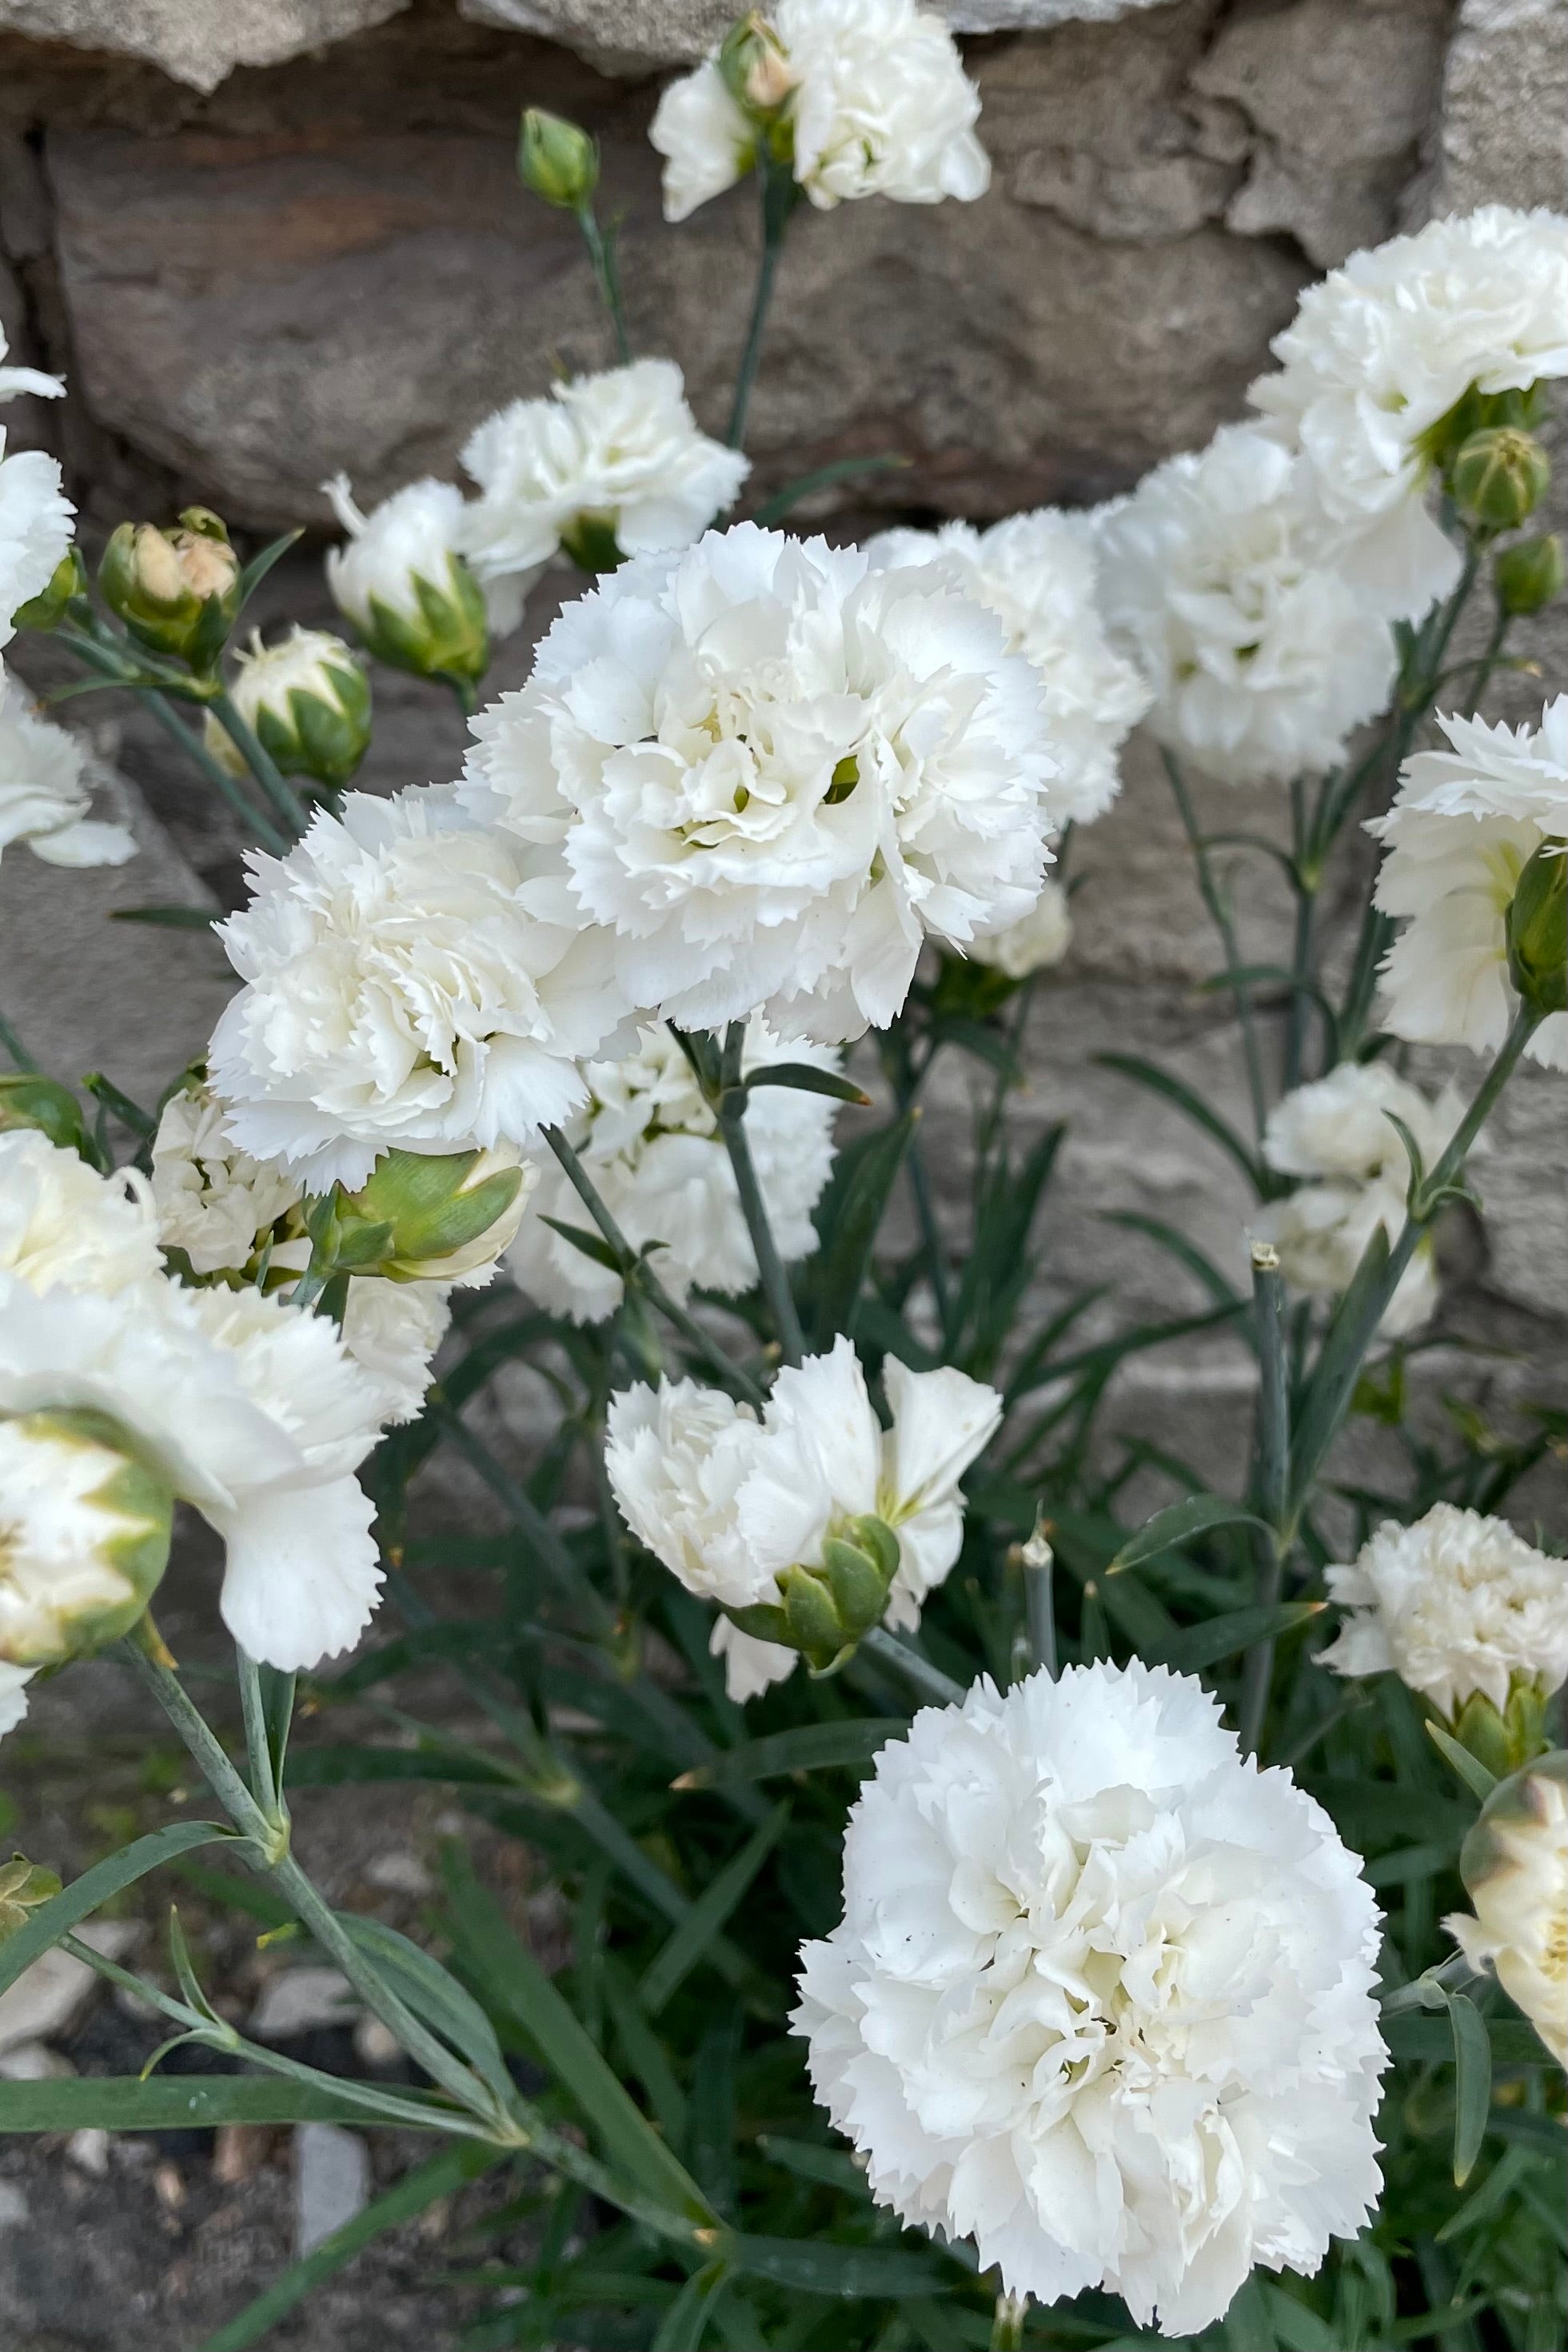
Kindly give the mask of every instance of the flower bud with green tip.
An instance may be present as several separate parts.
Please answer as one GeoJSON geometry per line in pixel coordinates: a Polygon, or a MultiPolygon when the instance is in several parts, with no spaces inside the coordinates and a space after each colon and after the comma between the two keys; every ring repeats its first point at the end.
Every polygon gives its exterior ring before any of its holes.
{"type": "Polygon", "coordinates": [[[882,1621],[901,1556],[897,1535],[880,1518],[867,1514],[846,1521],[839,1533],[823,1539],[821,1566],[791,1565],[778,1575],[780,1603],[727,1609],[726,1613],[745,1633],[800,1653],[815,1674],[829,1674],[849,1658],[861,1639],[882,1621]]]}
{"type": "Polygon", "coordinates": [[[1493,426],[1470,435],[1456,453],[1449,474],[1449,486],[1456,503],[1469,520],[1490,530],[1511,530],[1521,524],[1539,504],[1550,483],[1551,468],[1545,451],[1532,436],[1511,425],[1493,426]]]}
{"type": "Polygon", "coordinates": [[[87,593],[87,575],[79,551],[73,545],[61,560],[45,588],[16,609],[13,617],[16,627],[40,632],[53,631],[66,616],[72,601],[87,593]]]}
{"type": "Polygon", "coordinates": [[[110,538],[99,567],[99,587],[104,600],[135,638],[155,654],[182,660],[200,674],[212,670],[238,612],[240,565],[222,520],[205,508],[183,509],[179,528],[167,532],[152,524],[120,524],[110,538]]]}
{"type": "Polygon", "coordinates": [[[521,116],[517,157],[518,175],[525,186],[550,205],[577,213],[590,204],[598,184],[600,166],[598,143],[576,123],[542,109],[529,108],[521,116]]]}
{"type": "Polygon", "coordinates": [[[33,1864],[22,1853],[15,1852],[9,1863],[0,1866],[0,1947],[27,1925],[29,1912],[47,1902],[61,1892],[62,1882],[58,1874],[43,1866],[33,1864]]]}
{"type": "MultiPolygon", "coordinates": [[[[255,632],[249,652],[239,654],[230,698],[282,774],[306,776],[333,790],[347,784],[360,765],[371,738],[371,693],[364,671],[348,644],[331,634],[296,626],[290,637],[268,648],[255,632]]],[[[209,715],[204,734],[208,751],[231,772],[242,778],[249,772],[225,730],[209,715]]]]}
{"type": "Polygon", "coordinates": [[[444,678],[471,708],[474,688],[485,673],[490,655],[485,593],[460,551],[465,504],[456,486],[428,479],[409,485],[366,515],[355,502],[346,477],[339,476],[322,486],[349,540],[327,554],[327,579],[333,598],[372,656],[391,666],[422,677],[444,678]]]}
{"type": "Polygon", "coordinates": [[[428,1280],[456,1284],[486,1273],[516,1236],[537,1173],[514,1147],[501,1145],[493,1149],[435,1156],[394,1150],[383,1155],[357,1192],[335,1196],[336,1265],[400,1282],[428,1280]]]}
{"type": "Polygon", "coordinates": [[[128,1430],[97,1409],[58,1407],[0,1416],[0,1661],[32,1669],[98,1649],[127,1632],[144,1612],[168,1562],[174,1496],[163,1475],[128,1430]]]}
{"type": "Polygon", "coordinates": [[[1565,572],[1563,546],[1561,537],[1554,533],[1522,540],[1500,551],[1493,562],[1494,585],[1500,612],[1509,617],[1531,617],[1543,610],[1563,592],[1565,572]]]}
{"type": "Polygon", "coordinates": [[[1450,1722],[1453,1737],[1499,1779],[1511,1775],[1543,1751],[1548,1744],[1543,1728],[1549,1693],[1540,1679],[1516,1672],[1511,1676],[1506,1705],[1500,1712],[1490,1696],[1479,1691],[1471,1692],[1450,1722]]]}
{"type": "Polygon", "coordinates": [[[37,1129],[58,1148],[79,1151],[85,1134],[81,1108],[75,1096],[66,1087],[36,1072],[19,1072],[0,1076],[0,1132],[20,1129],[37,1129]]]}
{"type": "Polygon", "coordinates": [[[1506,929],[1510,976],[1522,1001],[1542,1015],[1568,1011],[1568,841],[1550,839],[1543,841],[1525,864],[1507,914],[1506,929]]]}
{"type": "Polygon", "coordinates": [[[1443,1922],[1474,1968],[1491,1965],[1502,1988],[1527,2016],[1559,2064],[1568,2064],[1568,1750],[1545,1754],[1494,1788],[1460,1850],[1459,1870],[1476,1915],[1452,1915],[1443,1922]]]}
{"type": "Polygon", "coordinates": [[[790,99],[797,80],[782,39],[761,11],[752,10],[733,26],[719,47],[717,61],[719,73],[735,102],[756,121],[764,122],[776,116],[790,99]]]}

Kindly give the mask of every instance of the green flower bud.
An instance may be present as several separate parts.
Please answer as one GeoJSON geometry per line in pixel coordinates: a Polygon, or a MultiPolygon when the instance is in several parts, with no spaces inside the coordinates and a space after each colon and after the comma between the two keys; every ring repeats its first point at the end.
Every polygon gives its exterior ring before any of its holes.
{"type": "Polygon", "coordinates": [[[58,1874],[44,1867],[31,1864],[23,1854],[15,1852],[9,1864],[0,1866],[0,1947],[27,1924],[27,1913],[60,1894],[62,1883],[58,1874]]]}
{"type": "Polygon", "coordinates": [[[1500,1714],[1493,1702],[1479,1690],[1469,1694],[1450,1726],[1455,1738],[1500,1780],[1518,1771],[1546,1748],[1543,1727],[1548,1695],[1540,1681],[1516,1672],[1511,1678],[1506,1706],[1500,1714]]]}
{"type": "Polygon", "coordinates": [[[600,167],[598,143],[578,125],[547,110],[529,108],[522,114],[516,161],[520,179],[528,188],[551,205],[576,211],[587,206],[597,187],[600,167]]]}
{"type": "Polygon", "coordinates": [[[52,631],[65,616],[71,602],[87,592],[86,570],[78,550],[73,545],[60,561],[45,589],[17,608],[14,617],[16,627],[38,631],[52,631]]]}
{"type": "Polygon", "coordinates": [[[1550,463],[1541,445],[1531,435],[1509,425],[1476,431],[1464,441],[1453,460],[1449,478],[1452,494],[1459,509],[1475,522],[1493,530],[1514,529],[1534,510],[1550,484],[1550,463]]]}
{"type": "Polygon", "coordinates": [[[731,27],[720,47],[717,62],[721,78],[738,106],[755,120],[767,120],[789,101],[796,83],[787,51],[779,34],[759,10],[752,10],[731,27]]]}
{"type": "Polygon", "coordinates": [[[1544,1014],[1568,1011],[1568,842],[1549,839],[1542,843],[1524,866],[1506,918],[1509,971],[1514,986],[1524,1002],[1544,1014]]]}
{"type": "Polygon", "coordinates": [[[18,1129],[37,1129],[59,1149],[78,1150],[85,1136],[81,1109],[74,1095],[60,1083],[30,1071],[0,1076],[0,1132],[18,1129]]]}
{"type": "Polygon", "coordinates": [[[180,529],[166,532],[151,524],[120,524],[110,537],[99,570],[99,593],[133,636],[156,654],[183,660],[199,673],[213,668],[239,608],[239,562],[222,521],[208,509],[192,507],[183,510],[180,529]]]}
{"type": "Polygon", "coordinates": [[[534,1178],[513,1147],[499,1147],[436,1157],[393,1150],[382,1156],[357,1193],[334,1195],[332,1209],[336,1230],[331,1262],[339,1268],[402,1281],[456,1281],[491,1265],[516,1235],[534,1178]]]}
{"type": "MultiPolygon", "coordinates": [[[[269,649],[254,632],[250,651],[238,656],[238,670],[231,689],[233,702],[283,774],[303,774],[331,789],[347,784],[360,764],[371,736],[371,693],[366,675],[350,649],[339,636],[297,626],[289,638],[269,649]]],[[[209,713],[205,728],[206,748],[231,772],[242,777],[248,772],[225,731],[209,713]]]]}
{"type": "Polygon", "coordinates": [[[164,1475],[127,1429],[98,1410],[57,1408],[0,1417],[0,1660],[32,1669],[99,1648],[127,1632],[144,1612],[168,1561],[174,1496],[164,1475]]]}
{"type": "Polygon", "coordinates": [[[741,1630],[759,1638],[798,1650],[816,1674],[830,1674],[850,1655],[860,1640],[882,1619],[900,1556],[897,1536],[882,1519],[869,1515],[847,1522],[839,1533],[824,1539],[821,1567],[790,1566],[778,1576],[780,1605],[762,1604],[726,1612],[741,1630]]]}
{"type": "Polygon", "coordinates": [[[1561,537],[1555,533],[1524,539],[1499,552],[1493,563],[1494,584],[1500,611],[1511,617],[1530,617],[1541,612],[1563,592],[1565,572],[1563,546],[1561,537]]]}

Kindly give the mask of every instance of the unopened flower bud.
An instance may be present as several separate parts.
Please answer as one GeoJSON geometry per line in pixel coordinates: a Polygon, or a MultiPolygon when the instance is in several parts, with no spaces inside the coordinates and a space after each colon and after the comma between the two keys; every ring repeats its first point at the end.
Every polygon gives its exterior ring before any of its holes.
{"type": "Polygon", "coordinates": [[[1500,1984],[1531,2022],[1558,2063],[1568,2065],[1568,1751],[1555,1750],[1498,1784],[1461,1847],[1459,1871],[1475,1908],[1475,1916],[1453,1915],[1444,1922],[1474,1968],[1491,1963],[1500,1984]]]}
{"type": "Polygon", "coordinates": [[[868,1515],[847,1521],[840,1532],[824,1539],[821,1567],[792,1565],[776,1578],[781,1602],[727,1611],[742,1631],[800,1652],[816,1673],[826,1674],[842,1662],[862,1637],[882,1620],[900,1558],[898,1538],[883,1519],[868,1515]]]}
{"type": "Polygon", "coordinates": [[[402,1282],[423,1280],[455,1283],[486,1272],[515,1238],[536,1176],[514,1147],[435,1156],[394,1150],[383,1155],[358,1192],[339,1197],[334,1204],[339,1234],[334,1259],[339,1266],[402,1282]]]}
{"type": "Polygon", "coordinates": [[[1510,976],[1522,1000],[1543,1015],[1568,1010],[1568,841],[1546,839],[1526,862],[1507,914],[1506,928],[1510,976]]]}
{"type": "Polygon", "coordinates": [[[786,102],[795,86],[795,77],[781,37],[760,11],[753,10],[733,26],[721,45],[717,59],[720,75],[735,101],[752,118],[768,117],[786,102]]]}
{"type": "Polygon", "coordinates": [[[86,568],[74,544],[61,560],[45,588],[17,608],[13,618],[17,628],[37,631],[52,631],[66,615],[71,602],[87,592],[86,568]]]}
{"type": "Polygon", "coordinates": [[[213,667],[238,610],[240,565],[222,521],[206,509],[184,509],[179,529],[167,532],[152,524],[120,524],[110,537],[99,568],[99,590],[134,637],[155,653],[183,660],[198,672],[213,667]]]}
{"type": "Polygon", "coordinates": [[[386,664],[422,677],[446,678],[465,695],[484,674],[490,655],[484,592],[457,548],[465,504],[455,486],[430,479],[409,485],[366,516],[354,500],[346,477],[339,476],[322,487],[350,540],[327,556],[327,582],[335,601],[371,654],[386,664]]]}
{"type": "Polygon", "coordinates": [[[28,1913],[60,1894],[62,1883],[57,1874],[29,1862],[22,1853],[15,1852],[9,1863],[0,1866],[0,1947],[26,1925],[28,1913]]]}
{"type": "MultiPolygon", "coordinates": [[[[272,647],[264,647],[258,632],[253,634],[250,651],[239,656],[231,691],[232,701],[284,775],[302,774],[333,789],[350,782],[371,740],[371,695],[364,671],[350,647],[337,635],[296,625],[291,637],[272,647]]],[[[248,772],[225,730],[209,714],[205,744],[215,759],[238,776],[248,772]]]]}
{"type": "Polygon", "coordinates": [[[1550,481],[1550,465],[1544,450],[1532,436],[1513,426],[1496,426],[1474,433],[1461,445],[1453,461],[1449,480],[1456,504],[1474,521],[1493,530],[1514,529],[1527,519],[1543,496],[1550,481]]]}
{"type": "Polygon", "coordinates": [[[57,1148],[78,1150],[84,1135],[81,1109],[75,1096],[62,1085],[37,1073],[20,1072],[0,1076],[0,1132],[20,1129],[38,1129],[57,1148]]]}
{"type": "Polygon", "coordinates": [[[144,1612],[167,1564],[174,1499],[166,1480],[129,1432],[107,1414],[89,1408],[50,1408],[0,1417],[0,1661],[31,1669],[97,1649],[128,1631],[144,1612]]]}
{"type": "Polygon", "coordinates": [[[1530,617],[1541,612],[1563,592],[1565,573],[1563,545],[1561,537],[1554,533],[1522,540],[1500,551],[1493,562],[1493,578],[1500,612],[1510,617],[1530,617]]]}
{"type": "Polygon", "coordinates": [[[529,108],[523,112],[519,131],[517,162],[519,177],[527,187],[550,205],[575,211],[584,208],[593,196],[599,179],[599,152],[597,142],[577,124],[544,110],[529,108]]]}

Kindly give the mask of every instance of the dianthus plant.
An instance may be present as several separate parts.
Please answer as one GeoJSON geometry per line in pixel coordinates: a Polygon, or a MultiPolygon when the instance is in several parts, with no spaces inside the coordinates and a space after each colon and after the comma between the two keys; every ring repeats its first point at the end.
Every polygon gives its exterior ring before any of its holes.
{"type": "MultiPolygon", "coordinates": [[[[1568,364],[1568,219],[1492,207],[1362,252],[1309,292],[1242,418],[1101,508],[905,528],[881,460],[857,467],[888,529],[792,531],[796,501],[854,481],[852,463],[758,492],[743,446],[776,275],[841,203],[979,201],[989,179],[973,89],[946,25],[908,0],[779,0],[665,92],[653,126],[672,222],[748,179],[759,195],[759,274],[725,436],[705,430],[596,210],[597,152],[572,123],[524,117],[523,180],[580,224],[614,364],[465,424],[467,480],[409,482],[367,510],[340,477],[327,582],[350,634],[235,635],[280,544],[246,554],[206,509],[114,531],[90,586],[57,467],[0,445],[0,636],[24,671],[48,637],[103,691],[134,693],[246,837],[245,898],[214,925],[236,984],[204,1055],[144,1108],[103,1077],[40,1071],[8,1023],[0,1096],[0,1733],[90,1653],[136,1676],[212,1790],[213,1819],[172,1811],[63,1888],[43,1855],[0,1867],[0,1989],[56,1948],[134,1994],[143,2073],[0,2083],[0,2126],[19,2132],[320,2120],[425,2137],[433,2151],[210,2342],[236,2352],[380,2231],[461,2190],[485,2252],[464,2284],[471,2344],[679,2347],[1443,2347],[1548,2352],[1565,2330],[1560,2168],[1568,2008],[1564,1777],[1551,1723],[1568,1669],[1568,1569],[1522,1480],[1563,1454],[1568,1415],[1441,1392],[1445,1246],[1508,1158],[1486,1122],[1517,1073],[1547,1107],[1568,1069],[1568,697],[1512,729],[1483,715],[1515,627],[1562,592],[1562,547],[1529,527],[1549,472],[1536,429],[1568,364]],[[1104,1055],[1125,1123],[1185,1115],[1234,1205],[1228,1255],[1128,1212],[1125,1246],[1166,1253],[1193,1302],[1152,1323],[1054,1250],[1057,1078],[1078,886],[1113,906],[1143,799],[1098,830],[1143,723],[1214,925],[1239,1111],[1132,1055],[1104,1055]],[[329,1965],[385,2032],[335,2074],[241,2032],[175,1910],[164,1967],[109,1958],[89,1915],[167,1872],[183,1909],[256,1916],[285,1958],[329,1965]],[[434,1782],[453,1809],[418,1938],[330,1904],[291,1850],[291,1790],[434,1782]],[[380,662],[453,694],[469,726],[458,772],[389,798],[354,790],[380,662]],[[170,1654],[149,1606],[193,1518],[223,1553],[213,1598],[238,1671],[233,1709],[170,1654]],[[1144,1417],[1143,1358],[1249,1396],[1249,1442],[1211,1404],[1190,1465],[1144,1417]],[[519,689],[486,696],[490,655],[549,565],[578,569],[519,689]],[[1239,943],[1239,877],[1258,857],[1284,875],[1278,946],[1239,943]],[[516,1890],[531,1877],[570,1928],[537,1950],[516,1890]]],[[[83,747],[0,679],[0,845],[68,866],[124,862],[132,835],[94,819],[83,747]]],[[[64,387],[0,367],[0,395],[64,387]]]]}

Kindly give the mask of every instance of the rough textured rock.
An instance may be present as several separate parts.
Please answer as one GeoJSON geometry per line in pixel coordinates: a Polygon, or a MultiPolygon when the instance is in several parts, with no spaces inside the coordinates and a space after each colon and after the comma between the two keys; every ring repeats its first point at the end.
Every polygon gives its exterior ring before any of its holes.
{"type": "Polygon", "coordinates": [[[408,5],[408,0],[0,0],[0,27],[89,49],[148,59],[171,76],[202,91],[215,88],[237,65],[267,66],[382,21],[408,5]]]}
{"type": "Polygon", "coordinates": [[[1462,0],[1444,75],[1439,209],[1465,209],[1490,199],[1563,208],[1568,202],[1568,0],[1462,0]]]}

